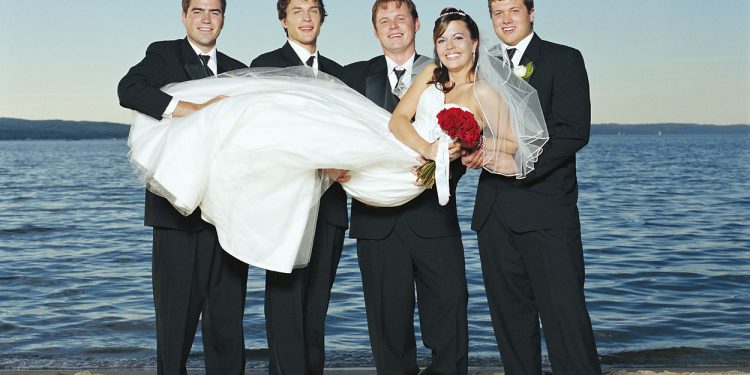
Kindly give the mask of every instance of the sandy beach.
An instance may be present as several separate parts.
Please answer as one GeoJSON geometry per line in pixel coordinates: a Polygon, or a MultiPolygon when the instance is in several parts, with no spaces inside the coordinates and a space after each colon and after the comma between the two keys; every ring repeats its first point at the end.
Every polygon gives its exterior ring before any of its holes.
{"type": "MultiPolygon", "coordinates": [[[[603,373],[606,375],[750,375],[750,369],[744,368],[737,369],[681,369],[659,370],[655,371],[647,370],[608,370],[603,373]]],[[[92,371],[70,370],[0,370],[0,375],[114,375],[150,375],[157,373],[151,370],[100,370],[92,371]]],[[[325,372],[332,375],[376,375],[375,369],[330,369],[325,372]]],[[[469,375],[504,375],[504,373],[496,369],[475,369],[469,371],[469,375]]],[[[246,375],[267,375],[266,371],[248,371],[246,375]]],[[[190,375],[201,375],[205,373],[201,370],[188,371],[190,375]]],[[[552,372],[545,372],[545,375],[552,375],[552,372]]]]}

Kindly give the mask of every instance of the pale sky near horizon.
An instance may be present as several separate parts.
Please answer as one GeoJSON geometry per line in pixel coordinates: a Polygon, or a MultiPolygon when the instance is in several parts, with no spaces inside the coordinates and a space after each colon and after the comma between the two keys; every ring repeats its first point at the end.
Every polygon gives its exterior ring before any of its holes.
{"type": "MultiPolygon", "coordinates": [[[[542,38],[577,48],[583,53],[590,79],[592,99],[592,122],[597,123],[645,123],[678,122],[710,124],[750,124],[750,0],[628,0],[537,0],[535,30],[542,38]]],[[[4,40],[3,57],[0,61],[0,117],[129,122],[132,114],[118,105],[116,86],[120,78],[143,57],[146,48],[152,41],[182,38],[186,34],[180,20],[180,0],[69,0],[0,0],[0,26],[4,40]]],[[[225,26],[218,43],[218,49],[246,63],[261,53],[280,47],[287,40],[277,18],[274,0],[229,0],[225,26]]],[[[383,53],[373,34],[370,18],[371,0],[325,0],[328,13],[318,45],[321,53],[343,64],[366,59],[383,53]]],[[[492,32],[486,0],[415,0],[423,25],[417,39],[417,50],[423,54],[432,55],[431,33],[434,20],[444,6],[457,6],[472,15],[483,31],[492,32]]]]}

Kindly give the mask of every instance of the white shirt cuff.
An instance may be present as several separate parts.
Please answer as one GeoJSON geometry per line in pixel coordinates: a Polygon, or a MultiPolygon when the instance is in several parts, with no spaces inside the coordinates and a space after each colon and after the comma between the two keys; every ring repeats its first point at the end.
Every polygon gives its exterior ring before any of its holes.
{"type": "Polygon", "coordinates": [[[162,117],[167,118],[171,118],[173,113],[176,109],[179,102],[179,100],[178,99],[173,97],[172,99],[166,108],[162,116],[162,117]]]}

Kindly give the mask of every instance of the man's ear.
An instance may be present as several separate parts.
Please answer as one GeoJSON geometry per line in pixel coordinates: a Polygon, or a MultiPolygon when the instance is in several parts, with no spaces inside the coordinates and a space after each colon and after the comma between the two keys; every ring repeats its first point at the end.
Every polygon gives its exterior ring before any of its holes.
{"type": "Polygon", "coordinates": [[[417,18],[415,21],[415,33],[418,32],[421,26],[421,23],[419,19],[417,18]]]}

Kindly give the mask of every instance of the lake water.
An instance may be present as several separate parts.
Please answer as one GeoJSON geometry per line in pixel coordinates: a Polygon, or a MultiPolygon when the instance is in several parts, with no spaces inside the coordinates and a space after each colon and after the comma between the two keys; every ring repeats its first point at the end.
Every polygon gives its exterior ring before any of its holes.
{"type": "MultiPolygon", "coordinates": [[[[599,350],[605,367],[655,366],[749,366],[750,358],[750,135],[735,135],[595,136],[579,156],[580,205],[587,270],[586,294],[599,350]]],[[[0,369],[81,368],[152,368],[155,363],[155,343],[150,274],[150,228],[142,226],[143,190],[128,164],[126,140],[89,141],[0,141],[0,346],[0,369]]],[[[361,286],[354,241],[347,240],[334,288],[327,324],[327,366],[332,367],[372,367],[365,321],[361,286]]],[[[494,367],[500,364],[484,294],[475,234],[469,229],[477,172],[463,177],[458,194],[469,285],[470,362],[472,366],[494,367]]],[[[263,271],[250,269],[245,326],[248,368],[266,368],[263,308],[263,271]]],[[[202,367],[201,344],[197,338],[190,366],[202,367]]],[[[422,349],[419,356],[423,359],[429,355],[422,349]]]]}

